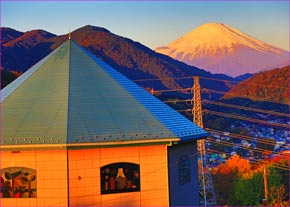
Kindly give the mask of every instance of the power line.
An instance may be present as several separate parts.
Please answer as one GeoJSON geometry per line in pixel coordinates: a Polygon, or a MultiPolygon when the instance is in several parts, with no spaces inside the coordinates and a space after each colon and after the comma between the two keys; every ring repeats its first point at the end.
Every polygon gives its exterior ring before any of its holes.
{"type": "Polygon", "coordinates": [[[137,79],[131,81],[138,82],[152,81],[156,81],[169,80],[175,80],[190,79],[194,79],[194,76],[186,76],[184,77],[179,77],[171,78],[173,77],[163,78],[162,79],[158,78],[144,79],[137,79]]]}
{"type": "MultiPolygon", "coordinates": [[[[229,157],[233,155],[230,154],[225,152],[221,152],[221,151],[211,149],[207,149],[207,152],[211,154],[225,154],[229,156],[229,157]]],[[[271,163],[271,166],[275,167],[275,168],[283,170],[290,171],[289,168],[285,167],[286,166],[279,165],[276,163],[271,163]]],[[[261,160],[256,159],[252,159],[248,161],[258,164],[261,164],[261,160]]],[[[240,157],[245,158],[247,158],[242,156],[239,155],[240,157]]]]}
{"type": "MultiPolygon", "coordinates": [[[[234,144],[235,143],[225,142],[227,141],[222,141],[216,142],[213,138],[209,138],[208,141],[212,143],[215,143],[221,145],[228,146],[232,147],[234,144]]],[[[244,146],[238,146],[238,148],[243,149],[250,151],[261,153],[262,153],[266,150],[261,149],[257,148],[259,149],[255,149],[251,148],[250,149],[244,146]]],[[[274,155],[279,155],[280,157],[280,154],[278,153],[271,153],[274,155]]],[[[277,166],[280,166],[278,163],[277,166]]],[[[285,158],[287,158],[286,155],[285,158]]],[[[282,157],[284,157],[283,155],[282,157]]]]}
{"type": "Polygon", "coordinates": [[[256,96],[247,96],[231,92],[220,91],[207,88],[202,88],[208,92],[210,92],[218,94],[226,94],[233,97],[237,97],[251,99],[255,101],[262,101],[276,103],[281,104],[290,105],[290,103],[288,102],[279,101],[272,99],[261,98],[256,96]]]}
{"type": "MultiPolygon", "coordinates": [[[[91,192],[93,193],[78,196],[74,196],[67,199],[79,199],[81,197],[94,196],[101,193],[99,192],[101,191],[93,191],[95,192],[91,192]]],[[[271,163],[270,161],[269,165],[277,169],[285,170],[289,172],[289,168],[287,168],[284,166],[279,166],[275,163],[271,163]]],[[[228,153],[223,152],[216,150],[209,149],[208,148],[207,153],[212,154],[217,154],[215,153],[221,154],[225,154],[229,156],[232,156],[228,153]]],[[[250,162],[258,164],[261,164],[261,160],[254,159],[250,161],[250,162]]],[[[59,205],[63,203],[66,203],[66,201],[62,201],[64,202],[60,202],[54,203],[53,205],[49,205],[52,207],[53,206],[59,205]]],[[[97,203],[91,203],[93,204],[88,204],[88,206],[95,205],[99,204],[97,203]]],[[[116,201],[117,199],[113,198],[115,199],[107,200],[110,201],[116,201]]],[[[151,190],[148,190],[144,192],[147,192],[151,190]]],[[[244,157],[242,156],[241,156],[242,158],[244,157]]],[[[160,170],[159,168],[158,170],[160,170]]],[[[151,172],[150,173],[151,175],[151,172]]]]}
{"type": "Polygon", "coordinates": [[[186,103],[190,102],[190,104],[192,104],[192,100],[191,99],[188,99],[184,100],[172,100],[162,101],[165,103],[173,103],[186,102],[186,103]]]}
{"type": "MultiPolygon", "coordinates": [[[[226,82],[236,84],[242,83],[246,85],[251,85],[264,86],[276,88],[290,88],[286,86],[285,87],[281,86],[276,86],[264,84],[252,83],[247,83],[239,81],[233,80],[219,79],[215,78],[211,78],[202,76],[197,76],[201,79],[217,81],[224,82],[224,83],[226,82]]],[[[142,79],[137,79],[131,81],[138,82],[154,81],[171,80],[179,80],[190,79],[194,79],[195,76],[185,76],[181,77],[177,77],[173,78],[174,77],[161,78],[163,79],[158,78],[142,79]]]]}
{"type": "MultiPolygon", "coordinates": [[[[288,117],[290,118],[290,114],[278,112],[270,110],[259,109],[250,107],[242,106],[231,104],[220,102],[208,100],[203,100],[204,103],[207,103],[215,105],[223,106],[232,108],[241,109],[247,111],[251,111],[268,114],[279,116],[283,116],[288,117]]],[[[162,101],[165,103],[177,103],[184,102],[188,104],[192,104],[190,99],[185,99],[187,100],[172,100],[162,101]]],[[[179,111],[192,111],[189,109],[185,110],[176,110],[179,111]]]]}
{"type": "MultiPolygon", "coordinates": [[[[281,113],[277,112],[258,109],[230,104],[226,104],[212,101],[207,101],[213,104],[214,104],[227,107],[237,108],[239,109],[253,111],[261,113],[265,113],[274,115],[290,117],[289,114],[281,113]]],[[[210,113],[215,113],[219,115],[234,118],[242,119],[243,120],[261,123],[269,125],[271,125],[289,128],[290,127],[284,124],[274,123],[270,123],[266,121],[259,120],[251,118],[240,116],[229,115],[224,113],[211,111],[209,110],[205,110],[207,113],[212,112],[210,113]]],[[[259,100],[272,102],[282,104],[288,104],[289,106],[289,103],[281,102],[274,100],[267,99],[251,96],[243,96],[239,94],[238,93],[238,97],[249,98],[254,98],[254,100],[259,100]]],[[[168,101],[163,101],[166,103],[174,103],[183,102],[187,103],[190,101],[188,100],[172,100],[168,101]]],[[[239,148],[249,150],[251,150],[255,152],[260,152],[260,153],[264,152],[264,150],[257,148],[259,149],[249,149],[245,147],[241,146],[239,146],[239,148]]],[[[171,89],[169,90],[159,90],[159,92],[169,92],[178,91],[178,92],[182,91],[182,90],[179,89],[171,89]]],[[[221,141],[217,144],[220,144],[230,146],[234,146],[234,143],[230,143],[222,141],[221,141]]],[[[206,89],[202,91],[206,93],[211,92],[217,92],[216,90],[206,89]]],[[[180,111],[184,112],[188,112],[191,110],[177,110],[180,111]]],[[[209,141],[213,142],[215,140],[209,137],[209,141]]],[[[286,87],[278,87],[274,86],[276,88],[288,88],[286,87]]],[[[261,84],[248,84],[251,85],[263,85],[261,84]]],[[[189,91],[189,89],[187,88],[183,90],[184,91],[189,91]]],[[[246,140],[252,140],[251,136],[246,140]]],[[[240,137],[236,136],[237,137],[244,140],[245,138],[240,137]]],[[[219,92],[222,94],[228,93],[226,92],[219,92]]],[[[271,143],[263,142],[259,142],[262,143],[269,144],[271,143]]],[[[282,167],[284,166],[279,166],[283,169],[286,169],[282,167]]],[[[231,95],[235,93],[229,93],[231,95]]],[[[219,81],[221,81],[217,79],[214,79],[219,81]]],[[[208,79],[210,78],[206,78],[204,79],[208,79]]],[[[273,153],[274,155],[277,153],[273,153]]],[[[270,144],[273,145],[273,143],[270,144]]],[[[226,81],[229,82],[231,81],[226,81]]]]}
{"type": "Polygon", "coordinates": [[[231,104],[229,104],[221,102],[212,101],[208,100],[204,100],[204,101],[209,103],[212,104],[222,106],[234,108],[245,110],[258,112],[263,113],[275,115],[280,116],[290,117],[290,114],[283,113],[267,110],[260,109],[248,107],[235,105],[231,104]]]}
{"type": "Polygon", "coordinates": [[[276,88],[290,88],[286,86],[277,86],[264,84],[252,83],[246,83],[243,81],[242,81],[238,82],[240,81],[228,80],[214,78],[210,78],[201,76],[200,78],[202,79],[211,80],[219,81],[224,82],[234,83],[238,84],[251,85],[260,86],[264,86],[276,88]]]}
{"type": "Polygon", "coordinates": [[[182,88],[178,89],[171,89],[157,90],[153,90],[153,96],[155,92],[156,93],[159,92],[159,93],[170,92],[176,92],[189,91],[192,89],[188,88],[183,88],[185,89],[182,88]]]}
{"type": "MultiPolygon", "coordinates": [[[[271,163],[271,165],[269,165],[277,169],[284,170],[289,172],[289,168],[285,167],[286,166],[281,166],[281,167],[276,165],[276,164],[271,163]]],[[[208,153],[211,154],[225,154],[229,156],[231,155],[229,153],[225,153],[220,151],[214,150],[208,150],[208,153]]],[[[252,162],[250,163],[261,164],[261,160],[253,159],[252,159],[248,161],[252,162]]],[[[245,158],[247,157],[240,156],[240,157],[245,158]]]]}
{"type": "MultiPolygon", "coordinates": [[[[276,99],[263,98],[251,95],[241,95],[241,94],[228,91],[221,91],[207,88],[203,87],[201,90],[201,93],[211,93],[220,94],[224,95],[225,94],[232,97],[239,98],[244,98],[251,99],[255,101],[259,101],[270,102],[279,104],[290,105],[290,103],[289,102],[274,100],[276,99]]],[[[174,92],[180,92],[184,91],[185,94],[191,94],[190,90],[192,89],[188,88],[180,88],[178,89],[171,89],[157,90],[153,90],[153,95],[159,92],[159,93],[174,92]]]]}
{"type": "MultiPolygon", "coordinates": [[[[245,110],[253,111],[263,113],[275,115],[280,116],[290,117],[290,114],[278,112],[270,110],[259,109],[250,107],[242,106],[231,104],[221,102],[213,101],[205,99],[204,98],[203,103],[211,103],[209,104],[224,106],[234,108],[245,110]]],[[[167,100],[162,102],[166,103],[170,103],[189,102],[191,103],[193,101],[190,99],[186,99],[184,100],[167,100]]],[[[187,90],[189,89],[185,89],[183,90],[187,90]]],[[[176,91],[178,90],[173,90],[176,91]]]]}
{"type": "MultiPolygon", "coordinates": [[[[212,138],[209,138],[206,140],[212,143],[215,143],[221,145],[228,146],[232,147],[235,146],[235,143],[224,141],[222,140],[217,142],[216,140],[212,138]]],[[[266,150],[258,148],[254,149],[255,148],[250,148],[240,145],[239,144],[238,148],[243,149],[250,151],[261,153],[262,153],[266,150]]],[[[279,153],[272,153],[273,155],[277,155],[279,153]]]]}
{"type": "MultiPolygon", "coordinates": [[[[214,133],[215,134],[222,135],[228,137],[236,138],[250,141],[254,141],[252,139],[252,137],[244,135],[230,133],[226,135],[224,135],[224,132],[218,130],[214,130],[212,129],[206,128],[206,130],[214,133]]],[[[266,144],[275,146],[275,144],[274,144],[269,140],[256,137],[255,139],[258,139],[257,142],[266,144]]]]}
{"type": "Polygon", "coordinates": [[[237,115],[229,114],[221,112],[212,111],[210,110],[204,109],[203,112],[206,113],[214,114],[216,115],[225,117],[238,119],[250,122],[255,122],[264,124],[273,126],[286,128],[290,128],[290,126],[286,124],[273,123],[257,119],[251,118],[246,117],[237,115]]]}

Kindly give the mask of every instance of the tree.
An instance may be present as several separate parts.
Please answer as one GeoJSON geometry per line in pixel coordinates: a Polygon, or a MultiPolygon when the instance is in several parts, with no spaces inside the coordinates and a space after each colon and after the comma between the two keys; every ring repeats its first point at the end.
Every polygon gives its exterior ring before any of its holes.
{"type": "MultiPolygon", "coordinates": [[[[269,158],[270,163],[273,167],[277,165],[281,166],[279,168],[275,168],[275,170],[277,174],[282,176],[281,184],[282,184],[285,186],[290,186],[289,179],[289,167],[290,159],[287,155],[283,155],[281,156],[277,156],[270,159],[269,158]]],[[[289,200],[289,188],[285,188],[286,194],[286,198],[283,200],[289,200]]]]}
{"type": "Polygon", "coordinates": [[[251,166],[248,160],[241,158],[237,155],[234,155],[223,164],[218,167],[217,171],[213,175],[213,180],[215,188],[216,196],[218,205],[228,205],[226,204],[235,205],[240,205],[234,195],[235,186],[241,177],[248,175],[251,170],[251,166]]]}
{"type": "Polygon", "coordinates": [[[289,206],[289,198],[288,189],[284,186],[289,186],[289,158],[286,156],[281,156],[265,160],[255,165],[251,165],[248,160],[241,158],[237,155],[234,155],[223,164],[218,167],[216,171],[213,171],[213,178],[217,201],[217,205],[244,206],[257,206],[261,205],[262,199],[266,197],[264,195],[263,170],[265,165],[267,165],[267,177],[269,193],[268,194],[268,204],[275,206],[289,206]]]}
{"type": "Polygon", "coordinates": [[[271,201],[270,205],[275,206],[289,206],[290,202],[286,200],[287,196],[287,193],[284,185],[282,185],[278,187],[272,186],[270,189],[269,198],[270,196],[271,201]]]}
{"type": "Polygon", "coordinates": [[[282,183],[283,177],[280,173],[279,169],[278,169],[271,166],[268,169],[268,188],[270,189],[269,196],[269,203],[274,203],[272,204],[277,205],[278,203],[282,203],[284,198],[286,198],[285,191],[285,187],[282,183]]]}
{"type": "Polygon", "coordinates": [[[225,169],[223,170],[233,171],[237,170],[239,176],[244,176],[249,173],[250,173],[251,169],[251,165],[249,161],[249,160],[244,159],[242,158],[238,155],[233,155],[232,157],[227,160],[225,164],[220,166],[222,171],[223,167],[225,169]]]}
{"type": "Polygon", "coordinates": [[[262,190],[263,187],[262,182],[263,178],[262,173],[256,173],[251,177],[253,178],[243,178],[239,179],[235,186],[234,190],[234,194],[236,199],[241,206],[256,206],[260,205],[260,201],[262,200],[263,194],[260,193],[264,192],[262,190]]]}
{"type": "Polygon", "coordinates": [[[225,169],[218,169],[217,173],[213,174],[213,180],[215,188],[216,198],[217,205],[222,206],[227,205],[230,203],[234,203],[233,200],[234,183],[237,182],[238,178],[238,175],[237,170],[232,170],[228,171],[225,169]]]}

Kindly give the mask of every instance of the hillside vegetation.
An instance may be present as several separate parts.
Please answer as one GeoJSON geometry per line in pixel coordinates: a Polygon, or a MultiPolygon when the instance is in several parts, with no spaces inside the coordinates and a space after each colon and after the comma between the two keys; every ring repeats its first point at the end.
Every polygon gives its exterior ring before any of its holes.
{"type": "Polygon", "coordinates": [[[281,68],[274,69],[269,71],[261,72],[252,76],[252,77],[240,83],[234,87],[224,95],[223,99],[230,99],[238,97],[243,97],[248,98],[252,100],[261,100],[259,101],[268,100],[289,103],[290,99],[289,94],[289,64],[288,66],[281,68]]]}
{"type": "MultiPolygon", "coordinates": [[[[154,90],[163,89],[177,89],[191,87],[193,83],[193,78],[181,79],[175,79],[180,77],[197,76],[212,78],[205,81],[201,79],[201,85],[206,87],[223,91],[228,91],[229,87],[225,83],[215,79],[235,80],[227,75],[216,75],[173,59],[167,56],[157,53],[140,43],[124,37],[115,34],[104,28],[87,25],[76,30],[71,33],[71,39],[114,68],[132,80],[148,79],[144,81],[135,82],[145,88],[154,88],[154,90]]],[[[19,38],[16,34],[12,37],[10,33],[15,30],[10,29],[8,35],[8,31],[1,34],[4,37],[10,37],[9,41],[2,45],[2,50],[1,57],[3,61],[1,63],[1,69],[8,71],[13,71],[24,72],[68,39],[68,35],[64,35],[56,36],[48,32],[40,30],[35,30],[23,33],[19,38]]]]}

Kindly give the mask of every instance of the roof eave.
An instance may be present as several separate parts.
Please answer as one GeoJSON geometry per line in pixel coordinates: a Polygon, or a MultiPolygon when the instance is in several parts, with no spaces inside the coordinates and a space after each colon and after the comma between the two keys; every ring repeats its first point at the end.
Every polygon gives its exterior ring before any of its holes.
{"type": "Polygon", "coordinates": [[[210,134],[207,132],[204,133],[195,135],[193,135],[185,136],[180,138],[180,141],[177,142],[179,143],[191,142],[203,139],[206,139],[210,134]]]}
{"type": "Polygon", "coordinates": [[[36,149],[34,150],[57,149],[64,149],[71,148],[69,149],[78,148],[103,148],[128,146],[147,145],[154,145],[158,144],[176,142],[180,141],[180,138],[161,138],[159,139],[138,140],[122,141],[98,142],[93,142],[85,143],[87,142],[79,143],[74,143],[54,144],[36,144],[8,145],[2,145],[1,144],[0,149],[5,151],[6,150],[12,151],[27,150],[36,149]]]}

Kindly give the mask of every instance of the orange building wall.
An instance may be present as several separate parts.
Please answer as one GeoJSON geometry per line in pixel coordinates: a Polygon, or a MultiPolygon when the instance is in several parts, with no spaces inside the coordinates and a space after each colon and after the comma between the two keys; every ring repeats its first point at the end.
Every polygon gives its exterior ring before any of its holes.
{"type": "Polygon", "coordinates": [[[105,148],[81,150],[69,150],[69,166],[70,170],[69,175],[69,183],[70,205],[73,206],[91,205],[98,206],[169,206],[168,189],[168,179],[167,156],[167,145],[160,145],[158,146],[144,146],[113,148],[105,148]],[[133,192],[109,194],[101,195],[100,178],[100,169],[102,166],[118,162],[130,162],[140,164],[140,172],[141,192],[133,192]]]}
{"type": "Polygon", "coordinates": [[[67,186],[67,154],[66,150],[40,150],[36,151],[32,150],[33,151],[21,151],[14,153],[10,151],[0,151],[1,161],[1,169],[9,167],[24,167],[31,168],[36,170],[37,188],[37,198],[0,198],[0,206],[26,206],[24,207],[33,206],[67,206],[68,201],[67,186]]]}
{"type": "Polygon", "coordinates": [[[137,146],[131,147],[109,148],[84,149],[80,150],[40,150],[22,151],[15,153],[8,151],[0,151],[1,161],[1,169],[9,167],[23,167],[35,169],[37,178],[37,198],[1,198],[0,206],[84,206],[88,205],[99,206],[169,206],[167,154],[167,145],[157,145],[155,146],[137,146]],[[135,163],[140,165],[140,184],[141,188],[140,192],[132,192],[109,194],[101,195],[100,178],[100,168],[105,165],[117,162],[128,162],[135,163]],[[67,171],[67,163],[69,167],[69,174],[67,171]],[[68,175],[69,183],[66,181],[68,175]],[[67,162],[67,154],[69,162],[67,162]]]}

